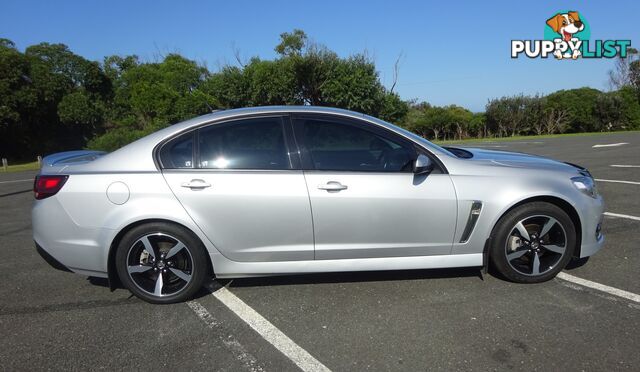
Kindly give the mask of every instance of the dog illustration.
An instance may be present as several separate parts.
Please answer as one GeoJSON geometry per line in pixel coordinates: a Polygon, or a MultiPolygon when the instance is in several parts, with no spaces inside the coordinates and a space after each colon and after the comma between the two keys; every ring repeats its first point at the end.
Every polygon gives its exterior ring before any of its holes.
{"type": "MultiPolygon", "coordinates": [[[[572,11],[566,13],[559,13],[547,20],[547,24],[557,33],[562,37],[555,40],[558,42],[562,41],[567,42],[572,41],[576,41],[579,39],[573,37],[574,34],[583,30],[585,26],[581,20],[578,12],[572,11]]],[[[557,59],[568,58],[576,59],[581,56],[580,50],[575,49],[573,53],[567,52],[563,55],[561,51],[557,49],[554,53],[554,55],[557,59]]]]}

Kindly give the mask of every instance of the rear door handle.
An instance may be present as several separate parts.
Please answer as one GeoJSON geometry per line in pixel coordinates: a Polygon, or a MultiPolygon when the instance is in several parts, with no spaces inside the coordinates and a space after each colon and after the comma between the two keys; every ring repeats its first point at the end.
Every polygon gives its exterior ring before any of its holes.
{"type": "Polygon", "coordinates": [[[201,179],[193,179],[189,182],[185,182],[181,184],[181,187],[189,188],[193,190],[200,190],[206,188],[211,187],[211,184],[210,184],[205,181],[201,179]]]}
{"type": "Polygon", "coordinates": [[[343,186],[340,182],[334,181],[330,181],[323,185],[318,185],[318,189],[323,190],[330,191],[328,192],[335,191],[339,191],[344,190],[348,188],[348,186],[344,185],[343,186]]]}

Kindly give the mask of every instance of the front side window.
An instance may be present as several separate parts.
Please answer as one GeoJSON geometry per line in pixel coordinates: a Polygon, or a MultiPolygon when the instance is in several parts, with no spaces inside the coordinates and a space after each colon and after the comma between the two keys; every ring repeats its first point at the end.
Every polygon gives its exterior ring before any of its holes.
{"type": "Polygon", "coordinates": [[[268,117],[239,120],[224,124],[210,126],[199,130],[199,168],[216,169],[257,169],[278,170],[291,169],[287,148],[285,144],[283,129],[283,120],[279,117],[268,117]]]}
{"type": "Polygon", "coordinates": [[[302,119],[303,126],[302,131],[304,142],[316,170],[353,171],[384,172],[411,172],[413,161],[415,157],[413,148],[401,142],[348,123],[322,119],[302,119]]]}

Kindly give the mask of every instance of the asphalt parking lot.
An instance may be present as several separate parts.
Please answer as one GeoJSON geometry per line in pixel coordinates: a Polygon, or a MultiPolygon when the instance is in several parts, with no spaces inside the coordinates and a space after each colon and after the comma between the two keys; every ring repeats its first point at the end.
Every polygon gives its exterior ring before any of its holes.
{"type": "MultiPolygon", "coordinates": [[[[112,293],[104,281],[53,270],[38,256],[32,244],[30,223],[31,191],[33,172],[0,174],[0,335],[0,370],[170,370],[276,371],[326,369],[335,370],[556,370],[587,371],[640,369],[640,302],[605,289],[596,289],[560,278],[538,285],[515,285],[487,274],[482,280],[478,269],[433,270],[293,276],[213,282],[192,302],[165,306],[151,305],[138,300],[121,288],[112,293]]],[[[598,181],[610,215],[605,218],[606,248],[590,259],[573,263],[564,273],[640,297],[640,167],[619,167],[640,164],[640,132],[631,133],[498,142],[481,141],[472,146],[538,154],[587,166],[598,181]]]]}

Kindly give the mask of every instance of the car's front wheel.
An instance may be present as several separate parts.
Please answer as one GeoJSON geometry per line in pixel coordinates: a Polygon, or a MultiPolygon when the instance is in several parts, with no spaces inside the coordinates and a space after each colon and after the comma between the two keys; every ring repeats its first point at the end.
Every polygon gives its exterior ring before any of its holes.
{"type": "Polygon", "coordinates": [[[201,242],[190,232],[179,226],[168,223],[159,222],[140,225],[125,233],[117,248],[115,260],[117,272],[122,283],[136,296],[148,302],[155,303],[171,303],[184,301],[190,299],[200,289],[207,274],[208,268],[206,251],[201,242]]]}
{"type": "Polygon", "coordinates": [[[560,208],[554,204],[543,202],[532,202],[516,207],[500,219],[493,232],[490,255],[494,267],[506,278],[512,281],[522,283],[534,283],[546,281],[556,276],[567,264],[571,260],[576,244],[576,229],[570,217],[560,208]]]}

